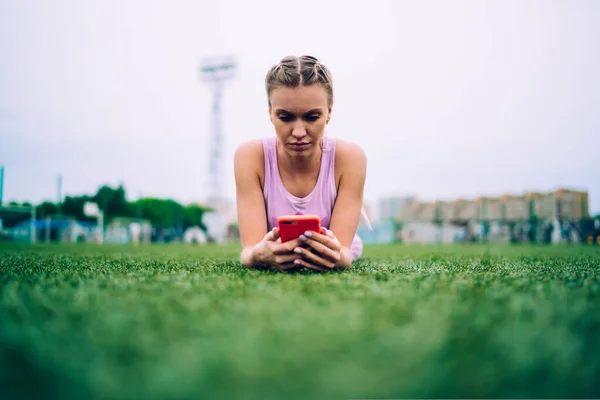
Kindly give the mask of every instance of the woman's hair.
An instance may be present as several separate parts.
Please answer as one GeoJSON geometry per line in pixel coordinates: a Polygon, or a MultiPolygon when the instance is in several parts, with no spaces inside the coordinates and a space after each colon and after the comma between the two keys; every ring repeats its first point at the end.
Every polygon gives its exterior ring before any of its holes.
{"type": "Polygon", "coordinates": [[[298,57],[296,56],[288,56],[284,58],[277,64],[271,67],[268,72],[265,80],[268,102],[270,107],[270,96],[273,89],[280,86],[284,86],[293,88],[302,85],[323,84],[328,94],[328,105],[333,105],[333,86],[332,77],[330,72],[325,65],[321,64],[317,58],[307,55],[298,57]]]}

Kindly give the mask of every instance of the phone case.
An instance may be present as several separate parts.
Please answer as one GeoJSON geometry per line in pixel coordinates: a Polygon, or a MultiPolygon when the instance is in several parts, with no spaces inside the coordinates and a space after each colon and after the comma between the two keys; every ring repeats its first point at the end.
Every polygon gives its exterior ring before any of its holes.
{"type": "Polygon", "coordinates": [[[320,233],[321,226],[319,217],[315,215],[293,215],[288,216],[283,216],[278,219],[278,225],[280,233],[281,243],[286,242],[297,238],[306,231],[312,231],[320,233]]]}

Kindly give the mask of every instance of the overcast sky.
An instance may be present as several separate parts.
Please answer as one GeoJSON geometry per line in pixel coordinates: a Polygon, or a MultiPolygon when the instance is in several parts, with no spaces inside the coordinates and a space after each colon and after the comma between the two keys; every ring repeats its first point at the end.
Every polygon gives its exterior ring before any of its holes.
{"type": "Polygon", "coordinates": [[[415,194],[426,200],[551,190],[560,187],[589,190],[591,212],[600,212],[600,50],[600,1],[360,1],[262,1],[128,1],[0,0],[0,163],[5,166],[4,201],[56,200],[56,176],[63,174],[63,194],[94,193],[101,184],[124,184],[131,199],[141,196],[169,197],[185,203],[205,200],[210,136],[210,91],[198,78],[199,62],[205,57],[232,53],[238,61],[238,77],[227,86],[223,102],[223,187],[227,196],[234,198],[232,155],[238,143],[274,134],[268,115],[263,80],[268,68],[286,55],[314,54],[333,71],[336,102],[327,134],[360,143],[369,157],[365,199],[372,204],[387,195],[415,194]]]}

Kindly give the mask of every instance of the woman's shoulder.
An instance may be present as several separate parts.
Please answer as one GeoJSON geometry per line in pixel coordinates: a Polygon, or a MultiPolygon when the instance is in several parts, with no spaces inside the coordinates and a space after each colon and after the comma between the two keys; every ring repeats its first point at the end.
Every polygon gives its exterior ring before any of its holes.
{"type": "Polygon", "coordinates": [[[331,141],[335,142],[335,172],[336,190],[339,190],[341,180],[343,176],[349,176],[357,178],[356,180],[364,179],[366,172],[366,154],[359,144],[337,138],[335,138],[331,141]]]}
{"type": "Polygon", "coordinates": [[[264,156],[263,139],[254,139],[253,140],[249,140],[239,143],[234,153],[234,159],[240,159],[248,161],[264,156]]]}
{"type": "Polygon", "coordinates": [[[334,138],[335,143],[335,160],[338,165],[345,166],[357,163],[359,165],[363,165],[366,161],[366,155],[363,149],[359,144],[338,138],[334,138]]]}
{"type": "Polygon", "coordinates": [[[235,150],[234,155],[234,168],[237,170],[243,170],[247,173],[257,173],[262,176],[264,169],[264,147],[261,139],[255,139],[249,140],[240,143],[235,150]]]}

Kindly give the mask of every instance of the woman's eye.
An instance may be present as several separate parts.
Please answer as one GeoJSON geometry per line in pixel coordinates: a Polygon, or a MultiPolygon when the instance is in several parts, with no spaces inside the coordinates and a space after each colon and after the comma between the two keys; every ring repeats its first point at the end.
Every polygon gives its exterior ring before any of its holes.
{"type": "Polygon", "coordinates": [[[285,122],[287,122],[292,120],[292,117],[287,115],[279,115],[279,119],[285,122]]]}
{"type": "Polygon", "coordinates": [[[312,115],[310,115],[305,118],[310,121],[315,121],[319,119],[320,117],[320,115],[316,114],[312,115]]]}

